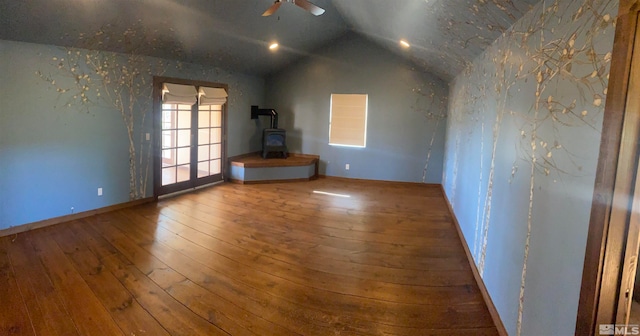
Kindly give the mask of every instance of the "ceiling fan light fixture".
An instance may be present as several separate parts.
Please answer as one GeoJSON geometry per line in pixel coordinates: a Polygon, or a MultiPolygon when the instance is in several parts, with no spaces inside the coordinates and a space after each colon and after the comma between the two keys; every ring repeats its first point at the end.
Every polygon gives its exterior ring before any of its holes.
{"type": "Polygon", "coordinates": [[[325,10],[306,0],[275,0],[274,4],[265,11],[261,16],[270,16],[274,14],[279,8],[283,2],[288,2],[293,4],[307,11],[315,16],[319,16],[323,14],[325,10]]]}
{"type": "Polygon", "coordinates": [[[406,40],[402,39],[399,42],[402,47],[405,48],[409,48],[410,46],[410,45],[406,40]]]}
{"type": "Polygon", "coordinates": [[[269,47],[270,50],[274,51],[278,49],[279,45],[277,42],[274,42],[270,44],[269,47]]]}

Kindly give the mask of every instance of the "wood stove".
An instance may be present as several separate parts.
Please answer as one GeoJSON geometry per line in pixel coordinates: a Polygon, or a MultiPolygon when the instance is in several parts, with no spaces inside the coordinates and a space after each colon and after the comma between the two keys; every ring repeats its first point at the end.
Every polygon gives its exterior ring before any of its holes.
{"type": "Polygon", "coordinates": [[[273,109],[261,109],[254,105],[251,110],[251,119],[258,119],[260,115],[272,117],[271,118],[270,128],[263,129],[262,146],[262,156],[264,159],[271,158],[287,158],[288,154],[288,150],[286,146],[286,130],[278,128],[278,113],[273,109]]]}
{"type": "Polygon", "coordinates": [[[286,131],[283,129],[263,129],[263,144],[262,157],[266,159],[266,158],[271,157],[276,157],[287,158],[288,152],[286,145],[286,131]]]}

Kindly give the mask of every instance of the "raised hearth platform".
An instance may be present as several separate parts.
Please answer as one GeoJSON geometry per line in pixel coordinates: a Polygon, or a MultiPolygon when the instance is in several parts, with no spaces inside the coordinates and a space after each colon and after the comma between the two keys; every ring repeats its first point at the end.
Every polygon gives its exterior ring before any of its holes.
{"type": "Polygon", "coordinates": [[[243,155],[230,158],[230,168],[229,181],[236,183],[246,184],[306,181],[314,179],[318,177],[318,173],[319,155],[314,155],[290,153],[287,159],[279,158],[273,158],[263,159],[258,152],[243,155]]]}

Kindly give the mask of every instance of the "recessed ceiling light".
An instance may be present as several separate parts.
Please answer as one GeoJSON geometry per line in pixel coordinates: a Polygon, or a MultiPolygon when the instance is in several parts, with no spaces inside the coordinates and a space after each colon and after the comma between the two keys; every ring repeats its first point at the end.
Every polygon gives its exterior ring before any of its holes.
{"type": "Polygon", "coordinates": [[[401,42],[399,42],[401,46],[405,48],[409,48],[410,46],[410,44],[406,41],[403,39],[401,40],[399,41],[401,42]]]}
{"type": "Polygon", "coordinates": [[[274,50],[278,49],[279,45],[279,44],[275,42],[271,44],[270,43],[269,48],[270,50],[274,50]]]}

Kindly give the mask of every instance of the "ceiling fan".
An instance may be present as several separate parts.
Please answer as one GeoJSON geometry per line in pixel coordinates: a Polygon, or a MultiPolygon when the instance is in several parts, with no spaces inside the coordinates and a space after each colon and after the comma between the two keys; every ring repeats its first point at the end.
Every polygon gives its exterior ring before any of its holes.
{"type": "Polygon", "coordinates": [[[321,8],[306,0],[275,0],[274,4],[263,13],[262,16],[269,16],[276,12],[283,2],[288,2],[292,3],[316,16],[322,15],[326,11],[321,8]]]}

